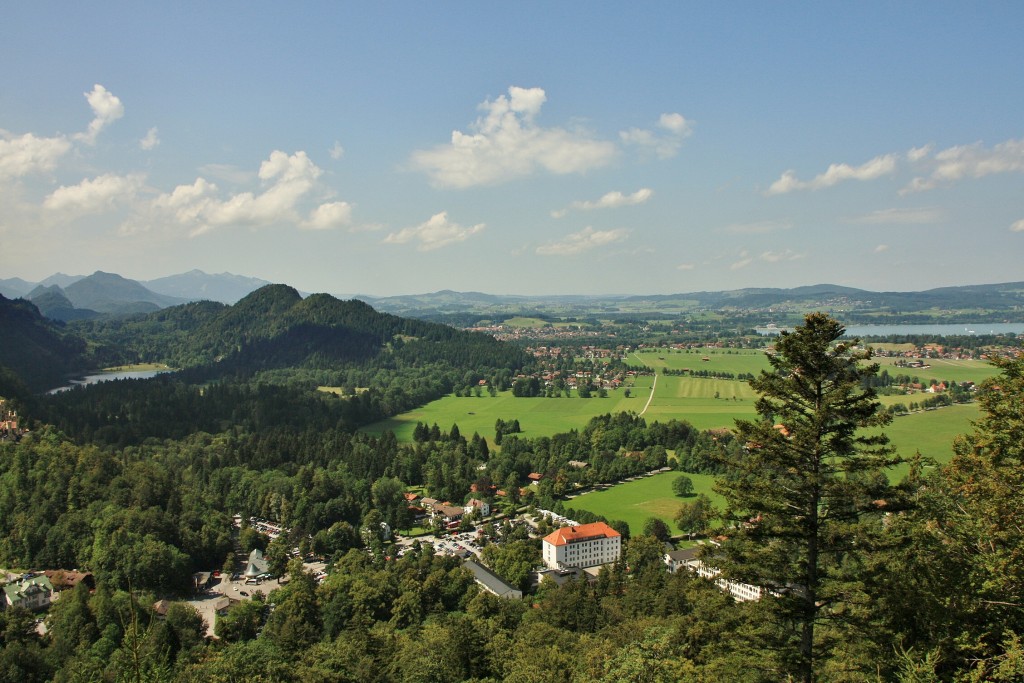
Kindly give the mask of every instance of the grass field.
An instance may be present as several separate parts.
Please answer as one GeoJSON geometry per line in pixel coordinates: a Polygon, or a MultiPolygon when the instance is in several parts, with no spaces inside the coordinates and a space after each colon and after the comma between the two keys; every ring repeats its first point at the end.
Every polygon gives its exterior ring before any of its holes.
{"type": "MultiPolygon", "coordinates": [[[[400,442],[410,442],[417,420],[447,430],[455,423],[466,437],[477,431],[492,447],[496,419],[519,419],[525,438],[548,436],[574,429],[581,429],[595,415],[628,411],[640,414],[648,404],[654,377],[642,376],[630,388],[631,396],[626,398],[623,390],[610,392],[607,398],[516,398],[506,391],[494,397],[445,397],[420,408],[365,428],[370,434],[393,430],[400,442]]],[[[756,396],[745,381],[658,375],[653,398],[643,416],[649,422],[676,419],[686,420],[699,429],[733,428],[735,419],[753,419],[756,396]]],[[[896,418],[885,431],[900,454],[908,458],[917,451],[940,462],[946,462],[951,456],[951,443],[956,436],[971,431],[971,422],[980,416],[976,403],[920,412],[896,418]]],[[[658,369],[705,369],[731,373],[756,373],[769,366],[764,353],[756,350],[702,349],[684,352],[660,349],[633,355],[629,358],[635,366],[644,365],[658,369]]],[[[987,362],[932,359],[928,369],[895,368],[892,364],[896,360],[883,358],[878,361],[893,374],[911,374],[926,382],[930,379],[979,382],[998,373],[987,362]]],[[[879,397],[884,405],[924,400],[926,394],[879,397]]],[[[893,471],[894,478],[903,477],[906,467],[893,471]]]]}
{"type": "MultiPolygon", "coordinates": [[[[971,421],[979,419],[981,413],[977,403],[955,405],[934,410],[919,412],[896,418],[884,430],[900,455],[907,458],[912,457],[916,451],[941,463],[948,462],[952,456],[952,443],[956,436],[972,431],[971,421]]],[[[897,480],[904,476],[910,468],[904,467],[893,468],[891,478],[897,480]]]]}
{"type": "Polygon", "coordinates": [[[747,349],[727,349],[707,348],[682,351],[667,349],[642,350],[636,353],[630,354],[626,360],[626,364],[637,367],[646,366],[656,370],[665,369],[678,370],[687,369],[695,371],[702,370],[737,374],[744,373],[757,373],[770,367],[767,358],[763,350],[747,349]]]}
{"type": "MultiPolygon", "coordinates": [[[[591,492],[566,501],[565,507],[586,510],[610,519],[618,519],[628,522],[632,534],[640,534],[647,519],[651,517],[661,518],[667,523],[674,534],[680,533],[672,520],[683,502],[692,501],[692,497],[682,498],[675,495],[672,490],[672,482],[683,473],[667,472],[620,484],[606,490],[591,492]]],[[[717,508],[725,506],[722,498],[712,490],[714,477],[708,475],[686,474],[694,482],[694,495],[702,493],[708,496],[717,508]]]]}
{"type": "Polygon", "coordinates": [[[938,381],[948,380],[957,382],[972,381],[976,383],[999,374],[998,368],[985,361],[972,360],[927,359],[930,368],[915,368],[897,367],[893,364],[899,359],[891,358],[880,358],[875,360],[879,363],[881,369],[887,370],[890,375],[904,374],[912,377],[917,376],[922,383],[928,384],[931,379],[938,381]]]}
{"type": "MultiPolygon", "coordinates": [[[[606,490],[587,493],[565,502],[566,507],[587,510],[610,519],[621,519],[628,523],[633,534],[640,534],[647,518],[658,517],[667,523],[675,534],[680,533],[674,524],[673,519],[681,504],[690,499],[675,496],[671,487],[673,480],[682,473],[669,472],[618,484],[606,490]]],[[[980,416],[977,404],[968,404],[917,413],[895,419],[885,430],[899,454],[910,459],[916,451],[941,463],[948,462],[952,455],[952,442],[956,435],[970,431],[970,421],[980,416]]],[[[711,489],[715,479],[712,475],[685,474],[694,482],[694,494],[705,493],[719,509],[725,505],[723,499],[711,489]]],[[[907,474],[910,466],[904,465],[890,471],[891,481],[898,481],[907,474]]]]}
{"type": "Polygon", "coordinates": [[[647,402],[653,377],[640,377],[630,390],[631,396],[626,398],[623,389],[609,392],[608,397],[583,399],[574,396],[569,398],[516,398],[509,391],[500,393],[496,396],[466,397],[447,396],[420,408],[369,426],[362,430],[371,433],[382,433],[389,430],[394,431],[399,441],[410,442],[417,421],[430,425],[437,423],[442,430],[448,430],[456,423],[461,434],[468,437],[477,431],[493,447],[494,426],[497,419],[519,419],[523,437],[549,436],[574,429],[582,429],[592,417],[603,414],[631,411],[639,413],[647,402]]]}
{"type": "Polygon", "coordinates": [[[660,375],[658,379],[654,397],[644,416],[649,422],[657,420],[663,422],[673,419],[686,420],[699,429],[733,427],[735,418],[751,418],[754,414],[755,394],[745,381],[660,375]]]}

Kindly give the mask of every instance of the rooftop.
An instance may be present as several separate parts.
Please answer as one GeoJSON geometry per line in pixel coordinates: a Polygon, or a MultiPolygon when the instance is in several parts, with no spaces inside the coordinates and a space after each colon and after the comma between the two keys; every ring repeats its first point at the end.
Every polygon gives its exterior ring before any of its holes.
{"type": "Polygon", "coordinates": [[[564,527],[552,532],[543,539],[547,543],[557,546],[601,538],[621,537],[618,532],[603,522],[594,523],[564,527]]]}

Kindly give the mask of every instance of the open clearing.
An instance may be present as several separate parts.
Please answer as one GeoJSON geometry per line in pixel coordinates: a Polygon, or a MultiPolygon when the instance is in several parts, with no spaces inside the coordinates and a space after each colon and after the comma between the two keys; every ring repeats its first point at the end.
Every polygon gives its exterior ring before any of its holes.
{"type": "Polygon", "coordinates": [[[998,368],[985,361],[977,360],[923,359],[931,367],[925,368],[917,368],[899,367],[894,364],[901,359],[891,358],[880,358],[875,360],[880,364],[880,370],[887,370],[890,375],[908,375],[912,377],[918,377],[922,383],[929,384],[932,379],[938,381],[953,381],[957,382],[972,381],[976,383],[999,374],[998,368]]]}
{"type": "MultiPolygon", "coordinates": [[[[624,389],[609,392],[608,398],[517,398],[507,391],[492,397],[445,397],[420,408],[367,427],[365,431],[376,434],[392,429],[399,441],[410,442],[417,420],[447,431],[456,423],[464,437],[478,432],[492,447],[495,420],[519,419],[525,437],[549,436],[574,429],[582,429],[593,416],[628,411],[639,414],[647,403],[654,377],[641,375],[630,389],[631,396],[626,399],[624,389]]],[[[648,423],[675,419],[686,420],[699,429],[732,428],[736,419],[753,419],[756,396],[745,381],[659,374],[655,394],[644,416],[648,423]]],[[[909,458],[917,451],[940,462],[949,461],[954,436],[971,431],[971,422],[980,416],[978,404],[966,404],[915,413],[899,417],[885,430],[901,455],[909,458]]],[[[659,349],[629,356],[634,365],[674,369],[695,368],[735,374],[756,373],[768,366],[764,353],[756,350],[701,349],[689,352],[659,349]]],[[[908,374],[926,382],[930,379],[979,382],[997,374],[997,370],[985,361],[929,360],[930,368],[897,368],[892,365],[895,359],[883,359],[879,362],[893,374],[908,374]]],[[[912,395],[880,396],[882,404],[919,402],[931,395],[920,393],[912,395]]],[[[896,470],[893,475],[901,477],[905,470],[896,470]]]]}
{"type": "Polygon", "coordinates": [[[462,436],[470,437],[475,431],[493,447],[494,426],[497,419],[520,420],[523,437],[549,436],[575,429],[582,429],[593,416],[629,411],[639,413],[647,401],[653,377],[640,377],[630,390],[631,396],[626,399],[624,389],[609,392],[606,398],[581,399],[576,396],[555,398],[516,398],[508,390],[493,397],[485,394],[480,397],[462,397],[448,396],[432,402],[423,407],[368,426],[363,431],[378,434],[392,429],[400,442],[411,442],[416,423],[436,424],[446,432],[456,423],[462,436]]]}
{"type": "Polygon", "coordinates": [[[724,500],[712,490],[715,477],[709,475],[685,474],[694,482],[694,495],[690,497],[677,497],[672,490],[672,482],[684,473],[666,472],[623,483],[602,491],[594,491],[564,502],[566,507],[590,511],[610,519],[618,519],[629,523],[631,534],[640,534],[647,519],[651,517],[659,517],[667,523],[674,534],[680,533],[672,520],[682,503],[693,501],[696,495],[702,493],[708,496],[717,508],[724,507],[724,500]]]}
{"type": "MultiPolygon", "coordinates": [[[[590,511],[610,519],[619,519],[628,523],[632,534],[640,534],[648,517],[657,517],[666,522],[674,534],[680,533],[673,520],[681,504],[693,499],[674,496],[671,486],[674,479],[685,474],[673,471],[621,483],[604,490],[591,492],[564,502],[566,507],[590,511]]],[[[911,458],[916,451],[941,463],[948,462],[952,455],[952,442],[956,435],[970,431],[970,421],[980,416],[977,404],[967,404],[921,412],[897,418],[884,430],[901,456],[911,458]]],[[[684,473],[694,482],[694,495],[704,492],[720,510],[724,505],[723,499],[712,489],[715,477],[711,475],[684,473]]],[[[909,472],[908,464],[890,470],[890,478],[896,482],[909,472]]]]}
{"type": "Polygon", "coordinates": [[[629,355],[626,364],[636,367],[646,366],[656,370],[660,369],[723,372],[736,374],[745,373],[756,373],[769,368],[767,357],[763,350],[751,349],[730,349],[705,348],[688,350],[660,349],[644,349],[629,355]]]}

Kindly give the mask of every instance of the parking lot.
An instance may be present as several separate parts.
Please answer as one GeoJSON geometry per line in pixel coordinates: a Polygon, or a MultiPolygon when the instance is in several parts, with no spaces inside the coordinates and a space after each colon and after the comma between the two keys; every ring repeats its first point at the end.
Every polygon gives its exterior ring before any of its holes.
{"type": "MultiPolygon", "coordinates": [[[[227,598],[229,602],[234,602],[251,599],[257,593],[267,596],[275,589],[287,583],[287,578],[282,582],[277,579],[262,580],[256,584],[246,582],[244,577],[238,574],[232,576],[222,575],[218,578],[213,578],[211,588],[187,602],[200,612],[207,624],[207,635],[213,635],[217,608],[223,604],[223,598],[227,598]]],[[[308,562],[303,564],[305,570],[316,575],[322,573],[325,568],[325,562],[308,562]]]]}

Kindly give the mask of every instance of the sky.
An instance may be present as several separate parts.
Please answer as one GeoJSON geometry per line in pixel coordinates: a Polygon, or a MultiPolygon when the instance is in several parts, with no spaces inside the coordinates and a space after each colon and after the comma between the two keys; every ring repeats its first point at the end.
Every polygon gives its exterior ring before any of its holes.
{"type": "Polygon", "coordinates": [[[831,283],[885,292],[1024,280],[1024,2],[613,3],[607,2],[136,2],[69,3],[40,0],[6,6],[0,36],[0,275],[37,282],[53,274],[85,275],[100,270],[143,281],[196,269],[257,277],[311,292],[384,296],[449,290],[512,294],[654,294],[831,283]]]}

